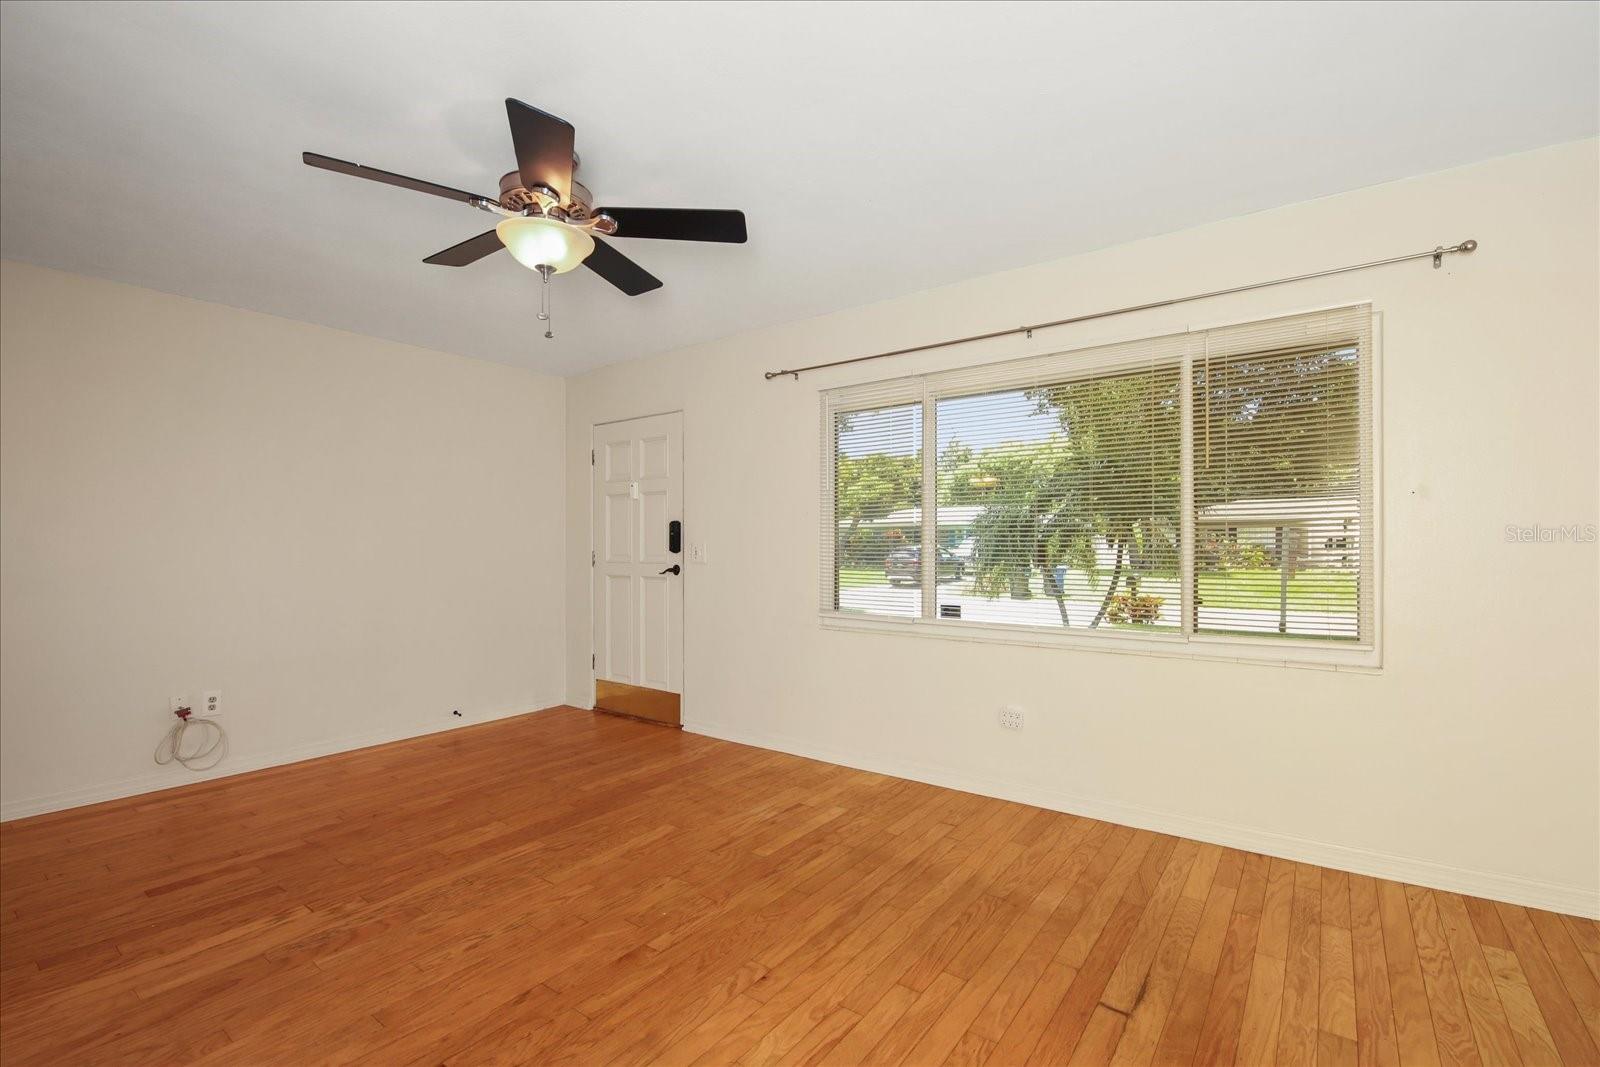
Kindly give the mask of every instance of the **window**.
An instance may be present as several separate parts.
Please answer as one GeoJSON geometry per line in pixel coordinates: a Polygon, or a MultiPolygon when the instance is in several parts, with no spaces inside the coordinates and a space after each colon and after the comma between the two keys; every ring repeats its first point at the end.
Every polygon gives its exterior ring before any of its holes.
{"type": "Polygon", "coordinates": [[[1362,306],[824,392],[823,614],[832,618],[895,621],[989,636],[1054,634],[1124,646],[1168,644],[1237,657],[1241,645],[1277,647],[1266,658],[1342,660],[1375,647],[1370,307],[1362,306]]]}
{"type": "Polygon", "coordinates": [[[832,519],[835,564],[831,570],[831,607],[837,611],[918,617],[922,608],[920,553],[921,540],[922,410],[920,403],[833,412],[831,421],[834,485],[832,519]]]}

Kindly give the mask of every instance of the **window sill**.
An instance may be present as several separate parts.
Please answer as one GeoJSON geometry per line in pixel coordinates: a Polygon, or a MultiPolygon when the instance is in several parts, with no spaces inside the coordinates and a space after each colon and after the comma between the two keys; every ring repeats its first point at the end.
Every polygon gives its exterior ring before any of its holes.
{"type": "Polygon", "coordinates": [[[1367,674],[1381,673],[1381,659],[1377,648],[1340,646],[1319,642],[1295,642],[1292,648],[1283,643],[1222,636],[1194,636],[1186,639],[1181,634],[1154,634],[1125,637],[1125,632],[1057,632],[997,624],[922,619],[875,617],[823,611],[818,616],[823,629],[972,642],[1070,649],[1137,656],[1229,662],[1267,666],[1367,674]]]}

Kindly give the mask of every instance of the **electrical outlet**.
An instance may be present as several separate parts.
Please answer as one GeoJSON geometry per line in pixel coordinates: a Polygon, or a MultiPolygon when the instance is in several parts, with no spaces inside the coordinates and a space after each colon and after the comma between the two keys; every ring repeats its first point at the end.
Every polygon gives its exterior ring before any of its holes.
{"type": "Polygon", "coordinates": [[[1013,706],[1004,706],[999,711],[999,725],[1003,728],[1015,730],[1023,730],[1024,722],[1024,713],[1021,708],[1013,706]]]}
{"type": "Polygon", "coordinates": [[[202,704],[197,713],[202,717],[211,718],[221,713],[221,690],[213,690],[204,692],[202,696],[202,704]]]}

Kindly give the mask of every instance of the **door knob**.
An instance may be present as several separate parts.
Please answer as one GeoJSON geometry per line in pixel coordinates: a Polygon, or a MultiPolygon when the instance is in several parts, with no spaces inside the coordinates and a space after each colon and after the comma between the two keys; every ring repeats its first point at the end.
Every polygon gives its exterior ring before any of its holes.
{"type": "Polygon", "coordinates": [[[674,565],[658,573],[662,575],[670,574],[677,575],[680,573],[681,569],[679,565],[674,564],[674,565]]]}

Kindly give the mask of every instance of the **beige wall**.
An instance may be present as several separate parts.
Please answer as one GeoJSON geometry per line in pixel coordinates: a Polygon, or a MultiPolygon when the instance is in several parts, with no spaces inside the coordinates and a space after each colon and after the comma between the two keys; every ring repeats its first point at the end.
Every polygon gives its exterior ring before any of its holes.
{"type": "Polygon", "coordinates": [[[567,690],[572,703],[590,702],[589,442],[592,423],[680,408],[685,414],[687,540],[707,543],[711,561],[685,573],[685,723],[692,730],[1303,859],[1567,910],[1600,914],[1600,708],[1597,680],[1596,545],[1507,543],[1506,524],[1597,522],[1597,221],[1597,144],[1591,140],[1316,201],[602,369],[567,384],[567,690]],[[1376,674],[1345,673],[823,630],[816,619],[818,388],[1364,300],[1381,311],[1381,440],[1384,666],[1376,674]],[[1435,272],[1425,261],[1052,331],[1048,334],[768,382],[763,371],[1451,244],[1472,237],[1483,247],[1435,272]],[[1025,732],[1001,732],[995,711],[1010,702],[1027,709],[1025,732]]]}
{"type": "Polygon", "coordinates": [[[559,703],[563,689],[563,381],[528,372],[111,283],[6,262],[0,274],[0,801],[7,817],[192,781],[192,771],[153,765],[152,751],[170,722],[169,695],[221,688],[232,752],[220,771],[243,770],[559,703]]]}

